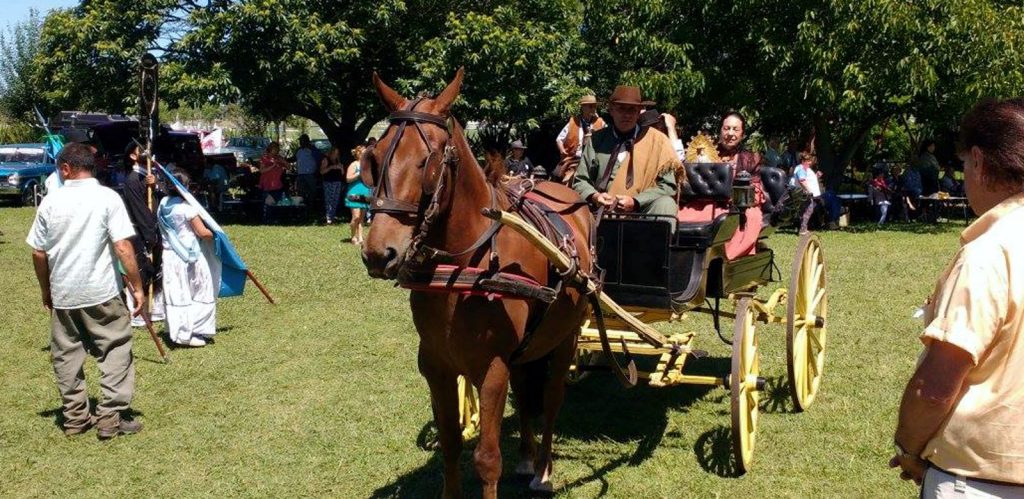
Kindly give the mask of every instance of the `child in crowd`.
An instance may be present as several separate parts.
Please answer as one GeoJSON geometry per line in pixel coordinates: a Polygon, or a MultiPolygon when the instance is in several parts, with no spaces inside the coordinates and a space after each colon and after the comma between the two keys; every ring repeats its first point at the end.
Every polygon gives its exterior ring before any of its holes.
{"type": "Polygon", "coordinates": [[[797,183],[808,196],[801,211],[803,212],[801,219],[800,234],[808,233],[808,225],[816,206],[822,203],[819,179],[820,173],[816,172],[813,168],[816,164],[816,157],[813,153],[807,152],[802,152],[798,155],[800,163],[794,168],[794,177],[797,183]]]}
{"type": "MultiPolygon", "coordinates": [[[[171,340],[180,345],[195,347],[204,346],[215,333],[216,290],[208,261],[204,256],[200,240],[211,241],[214,234],[205,225],[196,209],[175,192],[162,199],[157,212],[158,222],[163,238],[163,281],[166,327],[171,340]]],[[[190,182],[188,174],[179,170],[172,175],[188,189],[190,182]]]]}

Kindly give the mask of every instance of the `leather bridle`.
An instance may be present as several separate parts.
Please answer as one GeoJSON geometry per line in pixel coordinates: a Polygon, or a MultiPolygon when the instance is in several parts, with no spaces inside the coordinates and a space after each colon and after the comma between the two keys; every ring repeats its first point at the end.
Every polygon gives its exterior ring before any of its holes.
{"type": "MultiPolygon", "coordinates": [[[[419,265],[446,262],[476,250],[495,237],[501,226],[500,222],[494,221],[469,248],[456,252],[450,252],[425,245],[424,241],[441,211],[442,195],[446,188],[445,179],[450,178],[453,184],[460,160],[451,142],[452,134],[447,121],[444,117],[414,110],[424,99],[420,98],[410,103],[403,109],[392,112],[389,116],[389,129],[397,126],[397,132],[389,145],[379,172],[379,181],[371,175],[363,175],[363,181],[374,188],[368,201],[371,211],[406,217],[420,221],[402,264],[403,268],[407,264],[419,265]],[[418,205],[394,197],[394,190],[391,185],[389,171],[398,146],[411,123],[428,149],[428,154],[422,166],[421,183],[422,194],[418,205]],[[421,125],[435,125],[446,133],[443,155],[437,168],[432,168],[431,161],[437,156],[421,125]]],[[[495,189],[488,184],[492,199],[491,208],[498,208],[497,194],[495,189]]],[[[497,254],[493,251],[492,259],[497,254]]]]}

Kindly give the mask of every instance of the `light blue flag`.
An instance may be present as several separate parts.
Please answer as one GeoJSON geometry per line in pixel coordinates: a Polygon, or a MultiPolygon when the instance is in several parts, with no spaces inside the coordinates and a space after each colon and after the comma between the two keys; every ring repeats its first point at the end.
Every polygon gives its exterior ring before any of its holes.
{"type": "Polygon", "coordinates": [[[158,163],[153,163],[164,175],[187,203],[197,210],[202,220],[214,234],[214,240],[212,245],[203,245],[203,255],[208,260],[215,286],[219,281],[219,288],[218,297],[228,297],[239,296],[243,295],[247,274],[247,268],[222,228],[188,190],[185,186],[172,176],[168,170],[158,163]]]}

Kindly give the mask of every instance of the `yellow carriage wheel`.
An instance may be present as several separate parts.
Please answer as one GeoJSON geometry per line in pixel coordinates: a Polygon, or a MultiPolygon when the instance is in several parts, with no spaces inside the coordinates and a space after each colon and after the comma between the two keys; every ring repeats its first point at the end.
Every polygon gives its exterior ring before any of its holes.
{"type": "Polygon", "coordinates": [[[824,368],[827,333],[827,280],[824,255],[820,241],[816,235],[809,233],[800,238],[794,259],[788,292],[786,325],[787,337],[787,365],[791,395],[796,411],[804,411],[812,404],[819,390],[824,368]]]}
{"type": "Polygon", "coordinates": [[[759,378],[759,355],[755,324],[755,316],[750,310],[750,298],[744,298],[739,301],[736,308],[730,380],[732,429],[733,450],[738,474],[743,474],[751,468],[757,431],[761,382],[759,378]]]}
{"type": "Polygon", "coordinates": [[[468,382],[464,376],[460,375],[457,379],[458,392],[459,396],[459,418],[462,431],[462,436],[464,441],[468,441],[477,435],[479,431],[479,424],[480,414],[479,399],[475,389],[472,384],[468,382]]]}

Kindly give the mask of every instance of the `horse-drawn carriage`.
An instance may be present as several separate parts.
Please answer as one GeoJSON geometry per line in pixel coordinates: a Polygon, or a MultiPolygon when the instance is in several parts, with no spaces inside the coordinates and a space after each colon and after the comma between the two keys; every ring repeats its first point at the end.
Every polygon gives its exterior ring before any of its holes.
{"type": "MultiPolygon", "coordinates": [[[[502,468],[499,436],[509,386],[513,389],[520,425],[520,462],[515,471],[534,476],[529,486],[536,491],[552,491],[554,423],[563,400],[566,383],[605,365],[627,386],[644,377],[653,386],[692,384],[723,386],[731,391],[734,450],[739,472],[750,468],[755,439],[762,380],[755,323],[778,323],[786,326],[789,382],[796,410],[807,409],[817,393],[823,370],[827,302],[824,256],[816,235],[802,234],[792,266],[789,289],[778,289],[765,299],[757,289],[781,279],[773,251],[764,241],[775,231],[774,218],[762,216],[762,205],[775,215],[788,189],[783,171],[763,168],[756,180],[715,159],[714,146],[704,137],[689,146],[676,218],[613,213],[596,219],[576,192],[559,184],[524,180],[502,182],[480,167],[459,123],[448,113],[460,89],[463,71],[435,98],[405,99],[375,76],[374,83],[389,114],[390,126],[375,146],[360,157],[362,179],[374,192],[366,200],[376,213],[361,255],[370,275],[409,288],[412,316],[419,338],[418,367],[428,384],[444,462],[445,497],[461,495],[459,456],[465,439],[480,430],[473,459],[486,497],[495,497],[502,468]],[[651,324],[676,322],[694,313],[710,313],[718,330],[721,318],[735,318],[730,373],[703,377],[683,372],[687,358],[701,353],[693,347],[694,332],[664,335],[651,324]],[[656,357],[656,368],[637,370],[634,356],[656,357]],[[532,421],[542,421],[542,437],[538,446],[532,421]],[[721,301],[736,302],[734,311],[722,310],[721,301]]],[[[501,164],[500,158],[489,158],[489,165],[501,164]]]]}
{"type": "MultiPolygon", "coordinates": [[[[602,305],[582,327],[568,381],[574,383],[596,370],[620,369],[608,355],[658,358],[653,368],[631,374],[657,387],[688,384],[719,386],[730,390],[733,450],[737,472],[744,473],[751,467],[757,428],[760,394],[766,386],[761,375],[756,324],[781,324],[786,330],[786,358],[790,396],[796,411],[806,410],[814,401],[822,378],[826,340],[827,294],[824,254],[818,237],[812,233],[801,234],[790,269],[788,287],[775,289],[766,299],[758,295],[759,288],[783,280],[772,249],[765,243],[780,221],[778,217],[762,216],[749,175],[732,173],[733,165],[702,157],[710,162],[684,162],[685,175],[680,194],[680,213],[676,221],[652,215],[614,213],[603,216],[596,234],[596,255],[601,274],[602,305]],[[731,371],[717,376],[687,374],[684,369],[687,358],[705,355],[693,346],[696,333],[690,330],[665,336],[650,325],[661,322],[678,329],[690,314],[708,314],[719,337],[732,347],[731,371]],[[731,341],[722,332],[722,318],[734,320],[731,341]],[[734,311],[723,310],[722,301],[734,301],[734,311]]],[[[783,210],[788,189],[786,172],[776,168],[760,168],[760,190],[768,204],[783,210]]],[[[460,383],[464,437],[474,434],[475,396],[465,383],[460,383]]],[[[494,214],[508,225],[519,230],[538,245],[549,244],[513,214],[494,214]]],[[[691,143],[687,150],[695,151],[697,144],[691,143]]],[[[699,135],[694,142],[707,139],[699,135]]]]}

